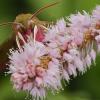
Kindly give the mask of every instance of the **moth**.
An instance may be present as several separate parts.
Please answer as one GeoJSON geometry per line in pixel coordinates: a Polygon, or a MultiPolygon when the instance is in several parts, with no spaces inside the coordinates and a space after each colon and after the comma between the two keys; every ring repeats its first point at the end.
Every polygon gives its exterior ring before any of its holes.
{"type": "Polygon", "coordinates": [[[8,52],[10,48],[15,47],[16,49],[16,40],[18,45],[19,43],[23,45],[23,42],[27,42],[27,40],[28,36],[32,35],[30,36],[34,37],[33,30],[34,32],[34,27],[38,28],[37,29],[36,40],[41,42],[44,38],[44,31],[48,30],[47,29],[47,27],[50,23],[51,22],[43,21],[39,20],[38,17],[35,17],[39,14],[46,9],[53,6],[57,4],[59,4],[59,0],[58,2],[53,2],[55,3],[48,4],[43,7],[42,7],[39,9],[33,14],[19,14],[14,21],[15,22],[9,22],[1,24],[0,25],[1,26],[9,25],[10,23],[12,26],[12,30],[13,28],[14,33],[11,38],[10,38],[1,45],[0,46],[0,58],[3,58],[1,59],[0,60],[0,71],[6,70],[4,69],[7,68],[6,63],[8,62],[8,58],[6,53],[8,52]]]}

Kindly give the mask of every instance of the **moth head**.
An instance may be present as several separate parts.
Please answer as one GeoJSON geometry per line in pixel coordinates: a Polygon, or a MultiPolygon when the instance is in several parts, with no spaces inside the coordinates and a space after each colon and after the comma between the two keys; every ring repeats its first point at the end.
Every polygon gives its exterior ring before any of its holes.
{"type": "Polygon", "coordinates": [[[21,23],[19,24],[13,24],[14,29],[18,31],[27,31],[25,30],[33,27],[34,27],[36,22],[39,20],[37,17],[33,17],[35,18],[31,20],[32,14],[21,14],[17,16],[14,22],[17,23],[21,23]]]}

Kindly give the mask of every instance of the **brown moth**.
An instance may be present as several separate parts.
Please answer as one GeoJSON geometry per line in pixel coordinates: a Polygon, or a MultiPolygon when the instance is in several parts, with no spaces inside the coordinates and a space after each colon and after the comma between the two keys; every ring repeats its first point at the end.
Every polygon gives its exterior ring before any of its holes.
{"type": "Polygon", "coordinates": [[[0,25],[0,26],[4,26],[5,25],[11,24],[14,32],[15,33],[17,34],[12,34],[14,35],[10,38],[0,46],[0,71],[6,70],[4,69],[7,67],[6,64],[8,61],[7,54],[6,54],[9,50],[10,48],[15,47],[16,49],[16,40],[17,42],[17,47],[19,43],[19,41],[22,46],[24,42],[28,42],[27,41],[28,36],[32,35],[30,36],[34,37],[34,27],[36,26],[38,30],[37,32],[36,39],[38,41],[42,42],[43,38],[44,40],[44,34],[45,36],[44,32],[47,30],[47,26],[51,23],[50,22],[44,21],[40,21],[36,16],[40,13],[47,8],[48,8],[55,5],[59,3],[60,2],[53,2],[55,3],[48,4],[43,7],[39,9],[33,14],[22,14],[18,15],[14,21],[15,22],[9,22],[1,24],[0,25]]]}

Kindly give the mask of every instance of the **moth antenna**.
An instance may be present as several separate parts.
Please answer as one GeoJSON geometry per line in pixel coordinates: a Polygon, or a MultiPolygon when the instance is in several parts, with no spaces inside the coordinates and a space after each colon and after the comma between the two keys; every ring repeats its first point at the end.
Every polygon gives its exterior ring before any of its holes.
{"type": "Polygon", "coordinates": [[[21,23],[13,22],[8,22],[0,24],[0,26],[5,26],[11,24],[13,24],[23,26],[21,23]]]}
{"type": "Polygon", "coordinates": [[[31,19],[36,16],[44,10],[55,5],[60,3],[62,1],[58,1],[50,4],[48,4],[43,7],[42,7],[35,12],[30,19],[31,19]]]}

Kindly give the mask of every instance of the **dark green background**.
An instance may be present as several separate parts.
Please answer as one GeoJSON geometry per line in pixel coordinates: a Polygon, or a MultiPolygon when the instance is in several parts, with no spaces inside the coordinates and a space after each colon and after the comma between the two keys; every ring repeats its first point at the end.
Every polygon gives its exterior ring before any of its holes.
{"type": "MultiPolygon", "coordinates": [[[[45,100],[100,100],[100,60],[99,53],[96,62],[97,63],[96,66],[94,66],[92,65],[90,70],[89,70],[83,75],[78,75],[77,78],[71,80],[67,87],[65,87],[65,90],[60,92],[59,94],[55,95],[48,94],[47,99],[45,100]]],[[[62,0],[62,2],[60,4],[45,10],[44,12],[37,16],[41,20],[45,20],[54,21],[62,17],[68,16],[72,13],[76,13],[78,11],[87,10],[85,11],[91,12],[95,7],[95,6],[100,4],[100,0],[62,0]]],[[[10,21],[14,21],[15,18],[18,14],[23,13],[33,13],[42,6],[51,2],[58,1],[56,0],[0,0],[0,23],[10,21]]],[[[24,100],[26,95],[24,93],[20,93],[14,92],[16,91],[12,89],[12,86],[10,82],[10,77],[8,76],[4,76],[4,74],[1,74],[0,77],[0,100],[24,100]]],[[[0,27],[0,44],[1,44],[9,38],[13,32],[10,25],[5,27],[0,27]]],[[[0,59],[2,59],[1,57],[0,59]]]]}

